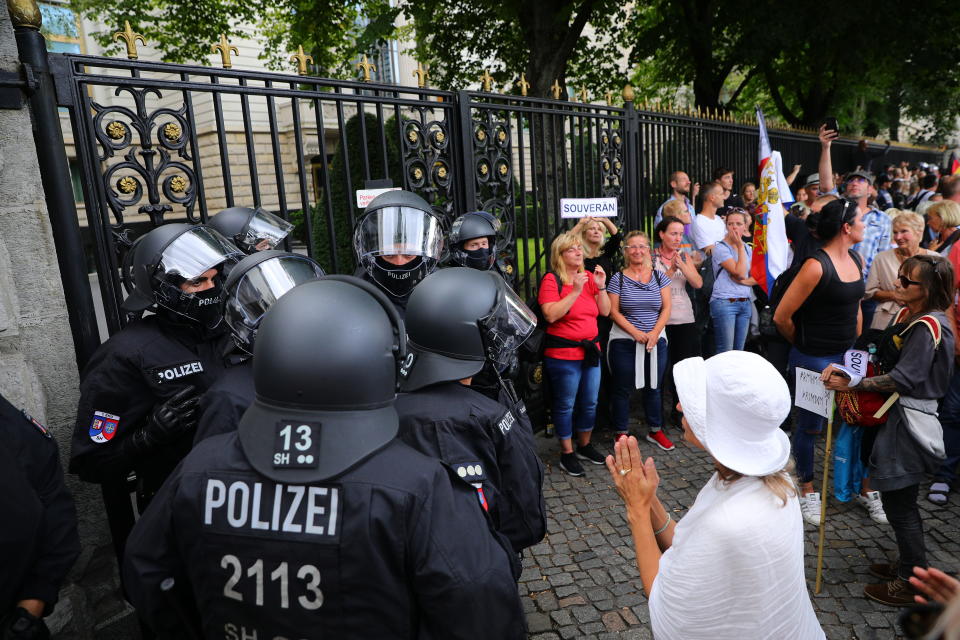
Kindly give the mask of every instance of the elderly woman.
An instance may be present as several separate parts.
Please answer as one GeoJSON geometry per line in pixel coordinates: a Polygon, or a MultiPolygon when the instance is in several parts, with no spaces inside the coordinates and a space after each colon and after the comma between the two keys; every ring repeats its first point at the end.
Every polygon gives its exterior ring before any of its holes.
{"type": "Polygon", "coordinates": [[[885,329],[901,308],[895,297],[895,285],[897,281],[900,267],[904,261],[915,255],[935,253],[920,247],[924,225],[923,217],[913,212],[902,212],[892,220],[893,240],[898,247],[881,252],[875,257],[867,279],[866,290],[866,297],[871,298],[878,303],[870,329],[885,329]]]}
{"type": "MultiPolygon", "coordinates": [[[[885,513],[894,531],[899,552],[898,563],[871,565],[870,572],[886,582],[867,586],[864,591],[869,598],[891,606],[904,606],[912,603],[917,594],[908,581],[915,567],[927,568],[922,520],[917,501],[920,483],[937,470],[944,457],[943,434],[937,416],[937,404],[947,391],[954,364],[954,337],[944,312],[954,301],[954,273],[950,262],[939,256],[919,255],[908,259],[901,265],[895,293],[897,301],[904,307],[884,336],[878,352],[881,364],[894,363],[887,371],[860,381],[852,390],[898,395],[885,423],[879,426],[870,458],[870,471],[873,487],[879,491],[885,513]]],[[[828,389],[847,392],[851,380],[830,365],[823,369],[821,378],[828,389]]]]}
{"type": "Polygon", "coordinates": [[[940,254],[946,256],[955,243],[960,239],[960,204],[950,200],[942,200],[931,205],[926,210],[928,224],[934,235],[932,240],[927,244],[927,248],[940,254]]]}
{"type": "Polygon", "coordinates": [[[610,336],[608,358],[613,378],[613,387],[611,395],[611,414],[618,439],[627,435],[630,397],[635,388],[642,389],[648,431],[647,440],[666,451],[674,449],[674,445],[662,431],[663,424],[661,390],[668,358],[666,337],[664,331],[671,314],[672,301],[670,289],[671,279],[663,272],[654,268],[649,240],[644,232],[632,231],[626,235],[624,269],[611,277],[609,285],[610,315],[614,323],[610,336]],[[637,371],[637,362],[643,368],[637,371]]]}
{"type": "Polygon", "coordinates": [[[635,546],[637,564],[648,599],[653,637],[664,640],[781,640],[818,640],[824,637],[809,598],[804,577],[804,535],[796,489],[789,475],[790,442],[778,426],[790,411],[790,395],[786,384],[773,366],[756,354],[731,350],[707,360],[692,357],[677,364],[675,370],[685,441],[711,455],[715,471],[681,521],[675,524],[657,495],[659,478],[652,458],[643,461],[635,438],[618,441],[606,462],[614,483],[626,506],[626,513],[635,546]]]}
{"type": "Polygon", "coordinates": [[[560,466],[567,474],[580,477],[585,473],[578,459],[583,459],[594,464],[603,464],[604,458],[590,443],[596,412],[600,373],[597,317],[610,314],[610,301],[606,289],[606,273],[598,264],[592,275],[584,269],[584,254],[579,236],[565,232],[554,240],[551,249],[551,272],[546,274],[540,284],[538,300],[547,323],[544,367],[550,383],[553,399],[552,416],[561,448],[560,466]],[[573,446],[573,430],[577,432],[577,450],[573,446]]]}

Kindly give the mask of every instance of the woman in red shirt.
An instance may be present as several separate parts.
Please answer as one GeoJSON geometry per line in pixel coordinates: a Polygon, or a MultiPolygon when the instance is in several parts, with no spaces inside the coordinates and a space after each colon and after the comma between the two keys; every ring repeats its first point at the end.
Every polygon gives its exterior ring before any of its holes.
{"type": "Polygon", "coordinates": [[[589,442],[595,419],[600,378],[600,355],[597,320],[598,315],[609,316],[610,301],[606,292],[606,272],[597,264],[593,275],[585,271],[583,250],[579,236],[566,232],[555,239],[551,248],[551,273],[546,274],[540,284],[538,300],[548,323],[544,364],[553,397],[553,421],[561,446],[560,467],[570,475],[581,476],[584,472],[579,458],[601,466],[605,459],[589,442]],[[577,433],[577,447],[575,452],[572,439],[574,429],[577,433]],[[554,273],[561,279],[559,288],[554,273]]]}

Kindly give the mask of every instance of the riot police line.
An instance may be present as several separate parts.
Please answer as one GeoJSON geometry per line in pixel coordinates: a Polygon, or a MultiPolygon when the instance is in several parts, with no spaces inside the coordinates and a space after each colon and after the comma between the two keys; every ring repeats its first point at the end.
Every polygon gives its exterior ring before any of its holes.
{"type": "MultiPolygon", "coordinates": [[[[536,327],[536,318],[495,270],[498,220],[486,212],[467,213],[455,222],[447,239],[430,205],[412,192],[390,191],[372,200],[355,228],[354,245],[360,267],[357,276],[328,275],[309,257],[275,250],[292,226],[263,209],[231,208],[212,217],[208,225],[165,224],[137,239],[129,263],[129,292],[123,306],[133,319],[100,347],[84,371],[68,471],[102,487],[125,595],[136,609],[147,636],[178,638],[514,638],[525,637],[525,618],[516,587],[522,551],[545,537],[544,468],[536,453],[527,411],[507,376],[517,349],[536,327]],[[446,240],[454,266],[437,270],[446,240]]],[[[53,564],[38,548],[32,564],[49,565],[41,608],[23,606],[29,566],[4,578],[3,629],[20,629],[12,638],[48,638],[41,618],[52,611],[58,587],[77,554],[75,514],[57,464],[53,491],[34,491],[50,514],[44,525],[62,540],[53,564]]]]}

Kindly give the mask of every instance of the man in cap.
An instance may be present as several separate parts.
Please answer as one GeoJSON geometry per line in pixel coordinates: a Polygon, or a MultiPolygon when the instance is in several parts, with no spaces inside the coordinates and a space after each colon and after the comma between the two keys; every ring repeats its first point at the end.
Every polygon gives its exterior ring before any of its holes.
{"type": "Polygon", "coordinates": [[[198,398],[222,372],[223,339],[221,301],[223,271],[243,255],[219,233],[205,226],[175,223],[157,227],[137,242],[133,262],[135,288],[122,305],[129,311],[155,310],[155,314],[131,322],[99,347],[81,374],[79,406],[72,441],[70,471],[85,481],[99,483],[102,488],[118,555],[134,519],[130,497],[133,492],[142,510],[170,472],[190,449],[196,424],[198,398]]]}
{"type": "Polygon", "coordinates": [[[405,331],[398,312],[377,287],[348,276],[332,276],[296,287],[274,305],[258,330],[254,361],[256,397],[235,431],[204,440],[187,456],[135,527],[128,544],[124,575],[130,599],[152,630],[167,637],[248,638],[515,639],[526,638],[523,611],[511,571],[508,552],[489,531],[489,520],[470,489],[451,480],[446,468],[397,440],[398,419],[394,404],[397,376],[407,362],[405,331]]]}

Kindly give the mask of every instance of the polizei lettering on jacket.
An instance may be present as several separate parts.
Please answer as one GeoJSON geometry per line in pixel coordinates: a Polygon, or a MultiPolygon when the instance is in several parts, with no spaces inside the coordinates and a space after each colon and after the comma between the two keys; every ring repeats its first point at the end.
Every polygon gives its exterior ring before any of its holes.
{"type": "Polygon", "coordinates": [[[159,384],[168,383],[184,377],[204,372],[202,362],[198,361],[193,361],[153,369],[153,374],[156,380],[159,384]]]}
{"type": "Polygon", "coordinates": [[[604,198],[562,198],[560,201],[561,218],[580,218],[585,216],[598,217],[613,217],[617,215],[617,198],[608,197],[604,198]]]}
{"type": "Polygon", "coordinates": [[[512,412],[508,412],[503,415],[498,422],[498,427],[504,436],[510,431],[510,430],[514,423],[515,423],[516,419],[512,412]]]}
{"type": "Polygon", "coordinates": [[[339,486],[314,486],[274,484],[251,476],[235,477],[208,477],[203,488],[203,525],[221,533],[271,538],[285,537],[320,542],[338,542],[340,533],[339,528],[341,509],[339,486]]]}

